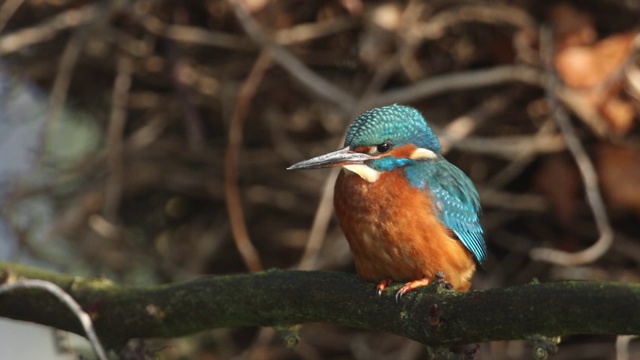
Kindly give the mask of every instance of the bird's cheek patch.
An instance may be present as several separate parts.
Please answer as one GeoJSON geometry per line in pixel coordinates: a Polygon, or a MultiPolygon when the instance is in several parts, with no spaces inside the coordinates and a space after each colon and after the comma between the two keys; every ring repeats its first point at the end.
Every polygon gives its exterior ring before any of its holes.
{"type": "Polygon", "coordinates": [[[437,155],[432,151],[424,148],[416,148],[410,156],[411,159],[416,160],[421,160],[436,159],[437,155]]]}
{"type": "Polygon", "coordinates": [[[381,174],[380,172],[364,164],[350,164],[342,166],[347,170],[358,175],[363,179],[371,183],[377,181],[381,174]]]}

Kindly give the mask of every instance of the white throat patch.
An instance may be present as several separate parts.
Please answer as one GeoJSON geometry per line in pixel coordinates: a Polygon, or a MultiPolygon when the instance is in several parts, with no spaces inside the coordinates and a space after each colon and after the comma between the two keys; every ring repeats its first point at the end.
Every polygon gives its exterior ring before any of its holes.
{"type": "Polygon", "coordinates": [[[424,148],[418,148],[414,150],[415,151],[411,154],[410,158],[416,160],[421,160],[436,159],[437,155],[432,151],[424,148]]]}
{"type": "Polygon", "coordinates": [[[348,171],[349,171],[358,175],[363,179],[371,183],[372,183],[378,180],[381,174],[380,172],[366,165],[362,164],[349,164],[342,167],[348,171]]]}

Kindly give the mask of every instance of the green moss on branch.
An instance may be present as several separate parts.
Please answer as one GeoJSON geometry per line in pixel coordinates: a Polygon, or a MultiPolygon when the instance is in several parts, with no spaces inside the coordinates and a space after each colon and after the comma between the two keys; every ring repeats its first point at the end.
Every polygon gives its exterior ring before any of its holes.
{"type": "MultiPolygon", "coordinates": [[[[517,286],[508,288],[472,291],[464,293],[441,291],[429,287],[408,294],[399,305],[395,302],[392,289],[379,298],[374,295],[374,285],[349,274],[333,272],[318,272],[273,270],[255,274],[204,277],[181,283],[143,287],[133,287],[118,285],[102,279],[80,278],[35,269],[19,265],[0,262],[0,272],[9,271],[15,276],[48,280],[65,289],[94,317],[96,330],[105,343],[117,346],[132,338],[176,337],[207,329],[223,327],[268,326],[318,322],[325,322],[366,329],[390,332],[433,346],[459,344],[508,339],[522,339],[534,335],[553,336],[575,334],[640,334],[640,285],[605,282],[571,281],[517,286]]],[[[0,296],[0,316],[38,323],[82,334],[80,325],[70,312],[54,297],[37,290],[22,290],[0,296]]]]}

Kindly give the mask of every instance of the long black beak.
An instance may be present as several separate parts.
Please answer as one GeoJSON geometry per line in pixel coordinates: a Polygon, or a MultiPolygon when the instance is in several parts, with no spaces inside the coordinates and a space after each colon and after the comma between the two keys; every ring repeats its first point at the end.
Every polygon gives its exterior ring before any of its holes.
{"type": "Polygon", "coordinates": [[[303,161],[297,163],[287,168],[287,170],[308,169],[314,169],[331,167],[335,167],[352,164],[361,164],[371,159],[371,155],[355,152],[349,149],[349,147],[345,147],[345,148],[303,161]]]}

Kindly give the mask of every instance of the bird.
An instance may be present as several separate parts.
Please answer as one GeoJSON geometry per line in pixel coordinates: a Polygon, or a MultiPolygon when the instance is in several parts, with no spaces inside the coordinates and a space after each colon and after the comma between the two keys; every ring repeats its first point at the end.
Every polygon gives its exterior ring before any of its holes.
{"type": "Polygon", "coordinates": [[[468,291],[477,264],[481,264],[487,257],[487,249],[479,219],[480,203],[476,188],[464,172],[443,157],[441,144],[420,112],[412,107],[395,104],[372,109],[361,114],[348,127],[343,148],[297,163],[286,169],[291,170],[342,167],[334,187],[334,206],[339,224],[348,242],[358,275],[365,280],[377,283],[376,292],[379,297],[392,282],[403,282],[396,294],[396,302],[412,290],[446,278],[446,284],[458,291],[468,291]]]}

